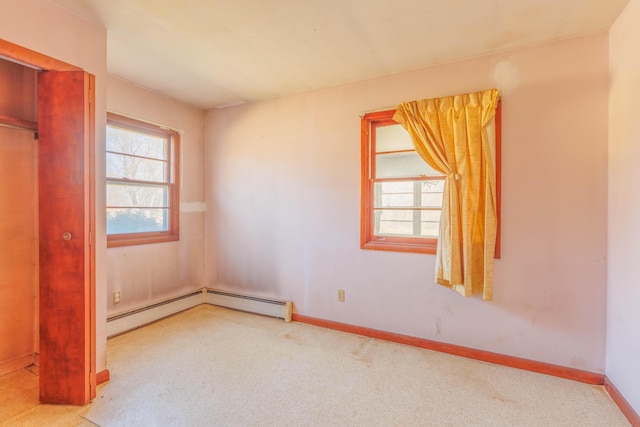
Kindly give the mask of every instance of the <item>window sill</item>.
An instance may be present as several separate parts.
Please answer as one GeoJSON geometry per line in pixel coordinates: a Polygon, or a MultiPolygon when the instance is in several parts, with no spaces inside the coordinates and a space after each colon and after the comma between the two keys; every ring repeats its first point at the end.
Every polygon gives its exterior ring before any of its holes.
{"type": "Polygon", "coordinates": [[[404,243],[382,242],[367,242],[362,245],[360,249],[372,250],[376,250],[400,252],[420,253],[427,254],[436,254],[437,244],[412,244],[404,243]]]}
{"type": "Polygon", "coordinates": [[[175,234],[161,233],[141,233],[137,234],[109,235],[107,237],[107,248],[139,245],[177,241],[179,240],[179,236],[175,234]]]}

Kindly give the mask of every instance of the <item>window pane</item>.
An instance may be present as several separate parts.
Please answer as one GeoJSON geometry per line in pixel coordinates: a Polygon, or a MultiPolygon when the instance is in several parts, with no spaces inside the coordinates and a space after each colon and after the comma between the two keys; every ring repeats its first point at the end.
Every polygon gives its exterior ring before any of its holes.
{"type": "Polygon", "coordinates": [[[384,152],[406,150],[415,150],[409,134],[401,125],[397,124],[396,125],[380,126],[376,127],[376,153],[384,152]]]}
{"type": "Polygon", "coordinates": [[[441,210],[423,210],[421,213],[421,220],[424,222],[439,222],[441,217],[441,210]]]}
{"type": "Polygon", "coordinates": [[[377,190],[381,191],[384,193],[413,193],[414,189],[414,185],[415,181],[390,181],[386,182],[379,182],[375,184],[377,190]]]}
{"type": "Polygon", "coordinates": [[[411,222],[413,221],[414,211],[412,210],[380,210],[380,220],[387,221],[406,221],[411,222]]]}
{"type": "Polygon", "coordinates": [[[379,182],[374,185],[374,207],[410,207],[414,206],[414,181],[408,181],[406,182],[379,182]]]}
{"type": "Polygon", "coordinates": [[[408,210],[389,210],[381,209],[374,211],[374,234],[378,236],[427,237],[438,238],[439,228],[440,211],[425,211],[406,209],[408,210]]]}
{"type": "Polygon", "coordinates": [[[119,154],[107,153],[106,163],[107,173],[107,177],[112,178],[124,178],[136,180],[164,182],[168,182],[167,169],[167,162],[163,161],[146,159],[119,154]]]}
{"type": "Polygon", "coordinates": [[[416,206],[415,195],[416,195],[415,190],[416,181],[405,181],[403,182],[377,182],[374,186],[374,206],[378,208],[384,207],[388,208],[393,207],[411,207],[416,206]]]}
{"type": "Polygon", "coordinates": [[[168,213],[167,209],[157,208],[159,209],[135,209],[113,208],[107,208],[107,234],[120,234],[144,232],[159,232],[168,230],[168,213]]]}
{"type": "Polygon", "coordinates": [[[414,200],[413,193],[408,194],[382,194],[380,207],[414,207],[414,200]]]}
{"type": "Polygon", "coordinates": [[[381,220],[377,225],[375,235],[397,236],[412,237],[413,235],[413,222],[387,221],[381,220]]]}
{"type": "Polygon", "coordinates": [[[380,236],[421,237],[438,237],[442,202],[442,193],[444,186],[444,180],[402,181],[378,182],[374,184],[374,234],[380,236]],[[419,208],[437,208],[427,210],[410,208],[419,208]]]}
{"type": "Polygon", "coordinates": [[[444,185],[444,180],[429,180],[425,181],[406,181],[384,182],[378,182],[374,184],[374,207],[378,208],[383,207],[418,207],[441,208],[444,185]]]}
{"type": "Polygon", "coordinates": [[[108,126],[107,133],[106,150],[109,151],[163,160],[167,160],[167,147],[168,139],[156,136],[144,134],[130,130],[126,130],[108,126]]]}
{"type": "Polygon", "coordinates": [[[169,207],[168,196],[168,187],[161,185],[135,185],[124,183],[107,182],[107,207],[140,207],[144,208],[157,207],[169,207]]]}
{"type": "Polygon", "coordinates": [[[442,207],[442,202],[444,186],[444,180],[430,180],[428,181],[423,181],[421,184],[421,206],[426,207],[442,207]]]}
{"type": "Polygon", "coordinates": [[[438,238],[439,234],[439,221],[437,222],[422,222],[421,225],[421,236],[424,237],[429,237],[438,238]]]}
{"type": "Polygon", "coordinates": [[[411,152],[386,154],[377,154],[375,159],[376,163],[376,178],[391,178],[404,177],[427,176],[442,175],[430,167],[415,151],[411,152]]]}

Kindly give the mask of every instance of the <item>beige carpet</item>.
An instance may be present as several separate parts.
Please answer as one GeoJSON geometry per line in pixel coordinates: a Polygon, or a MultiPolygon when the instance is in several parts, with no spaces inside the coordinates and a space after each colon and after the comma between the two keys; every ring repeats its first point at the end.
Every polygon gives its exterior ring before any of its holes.
{"type": "Polygon", "coordinates": [[[0,378],[0,426],[384,426],[628,426],[627,421],[602,388],[542,375],[296,323],[287,324],[283,321],[206,305],[203,305],[154,324],[109,340],[108,353],[111,381],[100,387],[93,403],[83,408],[37,404],[37,376],[25,369],[0,378]]]}

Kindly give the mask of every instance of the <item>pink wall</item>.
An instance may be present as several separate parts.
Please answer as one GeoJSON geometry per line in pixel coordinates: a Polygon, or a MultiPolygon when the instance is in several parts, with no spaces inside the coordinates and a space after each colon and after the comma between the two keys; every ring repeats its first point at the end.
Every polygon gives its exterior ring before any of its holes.
{"type": "Polygon", "coordinates": [[[640,41],[640,0],[632,0],[610,31],[610,59],[609,166],[609,207],[607,325],[607,353],[606,374],[635,409],[640,414],[640,331],[640,260],[638,256],[640,241],[640,175],[638,171],[640,160],[640,107],[637,100],[640,93],[640,59],[637,52],[640,41]]]}
{"type": "Polygon", "coordinates": [[[180,241],[174,242],[113,248],[107,249],[107,316],[147,305],[203,287],[204,263],[204,163],[202,154],[204,150],[204,131],[205,113],[201,111],[126,82],[110,77],[107,84],[107,109],[112,112],[181,130],[181,184],[180,241]],[[112,296],[114,291],[121,291],[121,303],[114,306],[112,296]]]}
{"type": "Polygon", "coordinates": [[[106,323],[105,216],[104,203],[105,195],[104,172],[104,128],[106,121],[106,31],[56,6],[48,0],[23,0],[19,2],[2,0],[0,19],[0,38],[38,52],[80,67],[96,76],[96,186],[95,190],[96,200],[96,311],[97,325],[96,338],[97,345],[96,364],[98,371],[106,368],[106,323]]]}
{"type": "Polygon", "coordinates": [[[605,33],[469,60],[258,103],[208,112],[207,120],[206,177],[206,286],[293,300],[298,313],[603,373],[604,369],[606,273],[608,37],[605,33]],[[469,92],[497,86],[503,91],[503,198],[502,259],[495,262],[494,302],[466,298],[434,284],[434,256],[359,250],[360,145],[358,116],[362,111],[393,107],[401,101],[469,92]],[[337,303],[337,289],[345,289],[346,302],[337,303]]]}

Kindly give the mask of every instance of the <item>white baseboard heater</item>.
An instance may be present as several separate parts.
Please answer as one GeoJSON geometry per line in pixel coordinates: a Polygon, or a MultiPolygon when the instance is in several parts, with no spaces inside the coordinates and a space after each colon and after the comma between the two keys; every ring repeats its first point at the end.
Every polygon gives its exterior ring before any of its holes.
{"type": "Polygon", "coordinates": [[[293,302],[245,295],[205,288],[191,293],[173,298],[154,304],[111,316],[107,318],[107,334],[108,338],[127,332],[169,316],[205,303],[273,317],[282,319],[286,322],[290,322],[292,317],[293,302]]]}
{"type": "Polygon", "coordinates": [[[282,319],[286,322],[290,322],[292,317],[292,301],[277,300],[251,296],[211,289],[207,289],[205,299],[206,303],[258,314],[270,316],[282,319]]]}
{"type": "Polygon", "coordinates": [[[188,294],[177,297],[154,304],[130,311],[112,316],[107,318],[107,337],[109,338],[140,327],[177,313],[194,307],[204,303],[203,290],[199,290],[188,294]]]}

